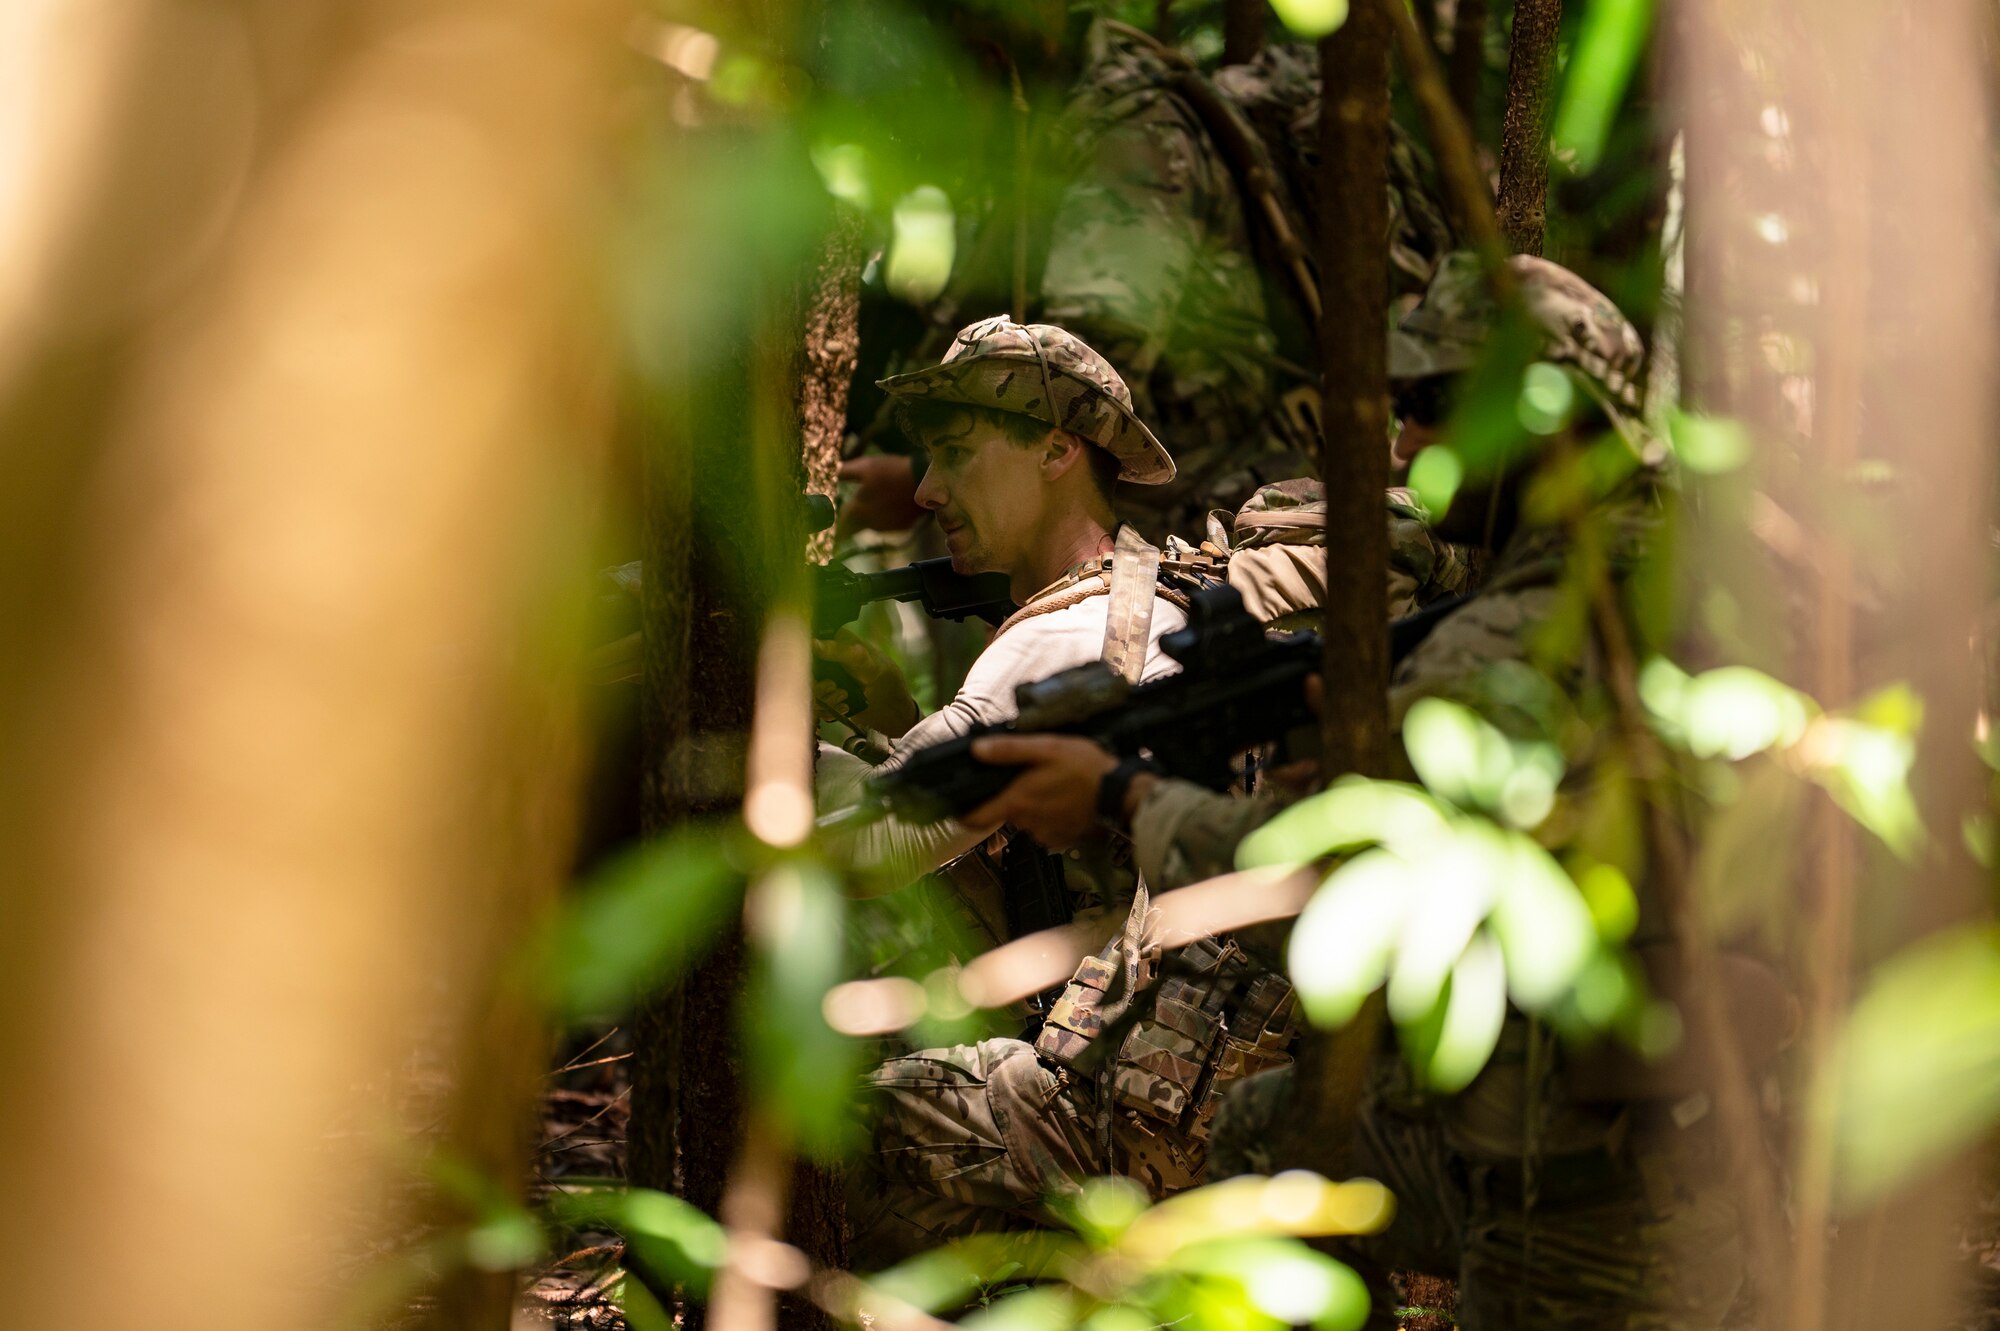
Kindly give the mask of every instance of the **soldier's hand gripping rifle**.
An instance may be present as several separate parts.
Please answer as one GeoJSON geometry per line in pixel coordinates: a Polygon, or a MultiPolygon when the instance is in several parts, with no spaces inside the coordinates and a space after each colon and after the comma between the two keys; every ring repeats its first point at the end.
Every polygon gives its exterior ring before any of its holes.
{"type": "Polygon", "coordinates": [[[1161,639],[1162,648],[1183,665],[1179,674],[1135,686],[1097,662],[1018,687],[1019,714],[1012,722],[975,728],[971,733],[915,752],[892,771],[870,780],[867,801],[838,823],[891,814],[918,824],[967,813],[1001,793],[1023,768],[980,762],[971,756],[971,741],[988,734],[1053,733],[1086,736],[1121,757],[1146,752],[1165,772],[1220,789],[1233,779],[1231,759],[1247,748],[1268,742],[1291,743],[1299,732],[1311,733],[1318,723],[1305,698],[1305,678],[1321,669],[1320,639],[1311,633],[1271,637],[1243,607],[1240,595],[1226,584],[1194,593],[1186,627],[1161,639]]]}
{"type": "MultiPolygon", "coordinates": [[[[973,740],[988,734],[1051,733],[1087,737],[1120,757],[1146,753],[1167,774],[1222,790],[1236,776],[1231,759],[1247,749],[1275,741],[1284,751],[1316,743],[1318,720],[1306,699],[1305,680],[1322,668],[1321,639],[1314,633],[1271,635],[1245,608],[1235,589],[1223,584],[1193,593],[1186,627],[1161,639],[1161,647],[1184,667],[1176,674],[1134,687],[1100,663],[1090,663],[1017,688],[1018,716],[1010,722],[977,727],[966,735],[919,750],[891,771],[871,780],[864,803],[822,820],[829,828],[893,814],[916,824],[969,813],[1003,792],[1024,768],[978,761],[970,752],[973,740]]],[[[1451,598],[1388,626],[1392,666],[1409,653],[1466,598],[1451,598]]]]}

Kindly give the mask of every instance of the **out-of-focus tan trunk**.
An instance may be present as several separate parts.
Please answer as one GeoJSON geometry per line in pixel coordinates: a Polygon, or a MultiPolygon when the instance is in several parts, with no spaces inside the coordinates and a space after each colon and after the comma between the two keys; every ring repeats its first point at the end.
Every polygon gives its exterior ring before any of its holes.
{"type": "Polygon", "coordinates": [[[451,1118],[465,1154],[508,1177],[536,1046],[525,1009],[489,1001],[496,972],[552,891],[566,858],[575,752],[567,637],[554,593],[571,574],[594,479],[600,410],[573,303],[582,186],[598,156],[614,29],[605,6],[532,2],[75,6],[31,1],[17,12],[34,78],[1,94],[67,153],[14,174],[23,225],[0,229],[0,288],[32,296],[0,328],[0,709],[0,1052],[11,1069],[0,1108],[0,1245],[49,1263],[10,1295],[10,1323],[161,1331],[324,1326],[348,1296],[353,1259],[408,1219],[392,1213],[418,1162],[399,1144],[412,1071],[445,1097],[487,1079],[451,1118]]]}

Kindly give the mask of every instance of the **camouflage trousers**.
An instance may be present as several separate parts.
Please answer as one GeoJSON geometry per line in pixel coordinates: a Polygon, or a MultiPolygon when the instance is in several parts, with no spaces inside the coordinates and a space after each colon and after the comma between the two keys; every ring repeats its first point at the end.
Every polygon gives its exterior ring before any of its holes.
{"type": "MultiPolygon", "coordinates": [[[[1370,1328],[1396,1327],[1388,1276],[1399,1270],[1455,1277],[1458,1283],[1458,1324],[1470,1331],[1703,1331],[1738,1326],[1746,1308],[1748,1275],[1738,1224],[1719,1146],[1705,1126],[1636,1131],[1615,1146],[1543,1157],[1529,1180],[1520,1161],[1470,1152],[1448,1113],[1411,1097],[1399,1059],[1383,1056],[1365,1098],[1354,1148],[1355,1174],[1380,1180],[1396,1195],[1396,1218],[1381,1234],[1340,1241],[1333,1251],[1356,1268],[1379,1295],[1370,1328]]],[[[1209,1151],[1213,1178],[1271,1170],[1265,1147],[1290,1095],[1289,1068],[1248,1079],[1223,1105],[1209,1151]]]]}
{"type": "Polygon", "coordinates": [[[849,1205],[856,1264],[876,1270],[953,1238],[986,1231],[1047,1227],[1047,1200],[1074,1192],[1083,1179],[1108,1172],[1109,1164],[1097,1129],[1092,1090],[1042,1062],[1031,1045],[1015,1039],[989,1039],[975,1045],[925,1050],[887,1060],[868,1077],[864,1107],[869,1117],[873,1148],[849,1172],[849,1205]]]}

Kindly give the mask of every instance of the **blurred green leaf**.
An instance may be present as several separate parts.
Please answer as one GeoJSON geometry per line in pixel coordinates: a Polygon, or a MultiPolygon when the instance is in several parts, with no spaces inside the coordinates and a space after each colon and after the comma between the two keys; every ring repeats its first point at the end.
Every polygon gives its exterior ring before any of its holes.
{"type": "Polygon", "coordinates": [[[974,1235],[918,1255],[868,1279],[871,1286],[911,1306],[934,1313],[963,1303],[991,1281],[994,1273],[1009,1269],[1027,1272],[1031,1277],[1066,1266],[1082,1256],[1085,1246],[1072,1236],[1048,1231],[974,1235]]]}
{"type": "Polygon", "coordinates": [[[1632,935],[1638,924],[1639,909],[1636,895],[1627,876],[1613,864],[1591,861],[1587,865],[1571,864],[1569,871],[1583,898],[1600,939],[1607,943],[1620,943],[1632,935]]]}
{"type": "Polygon", "coordinates": [[[1910,735],[1839,717],[1829,717],[1815,724],[1807,751],[1808,772],[1849,815],[1875,835],[1901,859],[1912,859],[1925,840],[1925,831],[1908,780],[1915,758],[1915,741],[1910,735]]]}
{"type": "Polygon", "coordinates": [[[923,185],[898,200],[893,213],[894,229],[885,270],[885,281],[890,291],[913,304],[924,305],[941,293],[950,279],[956,256],[956,236],[953,210],[948,196],[935,186],[923,185]]]}
{"type": "Polygon", "coordinates": [[[1349,1267],[1290,1238],[1236,1238],[1211,1241],[1181,1250],[1176,1259],[1177,1269],[1192,1274],[1225,1277],[1237,1283],[1252,1306],[1282,1326],[1310,1326],[1350,1331],[1363,1325],[1371,1305],[1365,1284],[1349,1267]]]}
{"type": "Polygon", "coordinates": [[[1527,367],[1523,374],[1515,409],[1516,418],[1522,428],[1536,435],[1553,435],[1567,424],[1576,401],[1576,389],[1568,374],[1560,367],[1549,362],[1537,361],[1527,367]]]}
{"type": "Polygon", "coordinates": [[[1348,0],[1271,0],[1272,8],[1290,31],[1306,40],[1317,40],[1338,30],[1345,23],[1349,10],[1348,0]]]}
{"type": "Polygon", "coordinates": [[[1314,1023],[1331,1029],[1351,1020],[1365,999],[1382,983],[1416,895],[1409,864],[1392,852],[1380,849],[1363,853],[1340,868],[1312,897],[1299,917],[1288,944],[1288,967],[1301,1006],[1314,1023]]]}
{"type": "Polygon", "coordinates": [[[1689,471],[1708,474],[1720,474],[1735,470],[1747,463],[1752,453],[1752,444],[1747,430],[1741,423],[1729,418],[1704,416],[1676,411],[1669,418],[1670,437],[1676,454],[1689,471]]]}
{"type": "Polygon", "coordinates": [[[712,1275],[723,1263],[728,1242],[721,1226],[702,1211],[677,1197],[648,1189],[630,1188],[556,1194],[547,1204],[551,1217],[573,1229],[601,1228],[624,1236],[632,1255],[627,1265],[637,1263],[651,1273],[688,1286],[697,1296],[705,1293],[712,1275]]]}
{"type": "Polygon", "coordinates": [[[822,1007],[826,992],[843,980],[844,892],[824,866],[802,857],[775,864],[758,883],[746,924],[756,962],[743,1000],[751,1077],[761,1096],[807,1151],[825,1157],[840,1151],[855,1130],[848,1109],[860,1067],[858,1047],[827,1025],[822,1007]]]}
{"type": "Polygon", "coordinates": [[[1564,77],[1561,99],[1553,123],[1552,148],[1558,159],[1567,161],[1575,175],[1590,174],[1602,158],[1605,141],[1651,26],[1652,0],[1593,0],[1586,10],[1564,77]]]}
{"type": "Polygon", "coordinates": [[[1403,723],[1403,740],[1413,765],[1429,790],[1458,805],[1490,812],[1516,827],[1533,827],[1549,813],[1564,769],[1560,755],[1551,744],[1514,742],[1468,708],[1441,698],[1424,698],[1412,705],[1403,723]]]}
{"type": "Polygon", "coordinates": [[[1809,788],[1796,773],[1776,762],[1763,758],[1745,766],[1741,791],[1711,818],[1700,841],[1695,867],[1695,892],[1702,920],[1717,938],[1731,938],[1750,924],[1776,924],[1791,908],[1791,882],[1801,844],[1799,832],[1809,788]]]}
{"type": "Polygon", "coordinates": [[[669,979],[701,951],[735,912],[741,879],[726,857],[719,828],[696,824],[628,854],[609,866],[567,904],[548,935],[542,956],[545,990],[556,1013],[569,1020],[617,1013],[669,979]]]}
{"type": "Polygon", "coordinates": [[[1699,757],[1719,757],[1735,762],[1767,749],[1793,744],[1803,735],[1817,708],[1806,696],[1760,671],[1740,666],[1723,667],[1690,677],[1667,659],[1655,657],[1643,667],[1639,681],[1639,692],[1661,735],[1699,757]]]}
{"type": "Polygon", "coordinates": [[[1066,1288],[1041,1287],[1010,1295],[964,1317],[956,1324],[966,1331],[1067,1331],[1080,1320],[1082,1305],[1078,1297],[1066,1288]]]}
{"type": "Polygon", "coordinates": [[[1572,983],[1598,947],[1596,927],[1579,891],[1545,850],[1521,834],[1510,834],[1506,841],[1507,865],[1489,925],[1505,956],[1508,988],[1515,1003],[1532,1012],[1551,1002],[1572,983]]]}
{"type": "Polygon", "coordinates": [[[1441,442],[1423,449],[1412,462],[1408,474],[1408,484],[1415,492],[1420,503],[1434,514],[1442,514],[1448,510],[1464,478],[1464,466],[1457,452],[1441,442]]]}
{"type": "Polygon", "coordinates": [[[1817,1091],[1815,1111],[1832,1117],[1840,1193],[1850,1206],[1860,1206],[1915,1172],[1980,1139],[2000,1116],[2000,932],[1984,925],[1947,931],[1909,947],[1877,969],[1854,1009],[1817,1091]]]}
{"type": "Polygon", "coordinates": [[[1444,1013],[1422,1074],[1425,1085],[1446,1095],[1465,1088],[1480,1073],[1497,1046],[1507,1009],[1507,968],[1500,948],[1484,931],[1471,941],[1453,968],[1443,999],[1444,1013]]]}
{"type": "Polygon", "coordinates": [[[1237,862],[1241,868],[1308,863],[1321,857],[1377,842],[1394,847],[1420,846],[1441,834],[1447,825],[1446,814],[1428,794],[1408,784],[1343,777],[1326,791],[1296,803],[1246,838],[1238,851],[1237,862]]]}

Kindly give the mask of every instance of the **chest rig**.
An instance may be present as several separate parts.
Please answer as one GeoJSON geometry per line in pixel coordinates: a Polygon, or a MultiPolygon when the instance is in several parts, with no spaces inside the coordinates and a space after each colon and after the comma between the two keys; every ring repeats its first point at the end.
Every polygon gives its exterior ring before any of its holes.
{"type": "Polygon", "coordinates": [[[1141,887],[1124,931],[1096,956],[1086,958],[1048,1013],[1034,1046],[1045,1061],[1097,1084],[1099,1124],[1121,1172],[1145,1184],[1156,1199],[1196,1185],[1201,1180],[1213,1117],[1229,1087],[1258,1072],[1287,1064],[1297,1028],[1294,992],[1287,978],[1256,963],[1228,937],[1200,939],[1165,955],[1148,939],[1149,900],[1141,887]]]}

